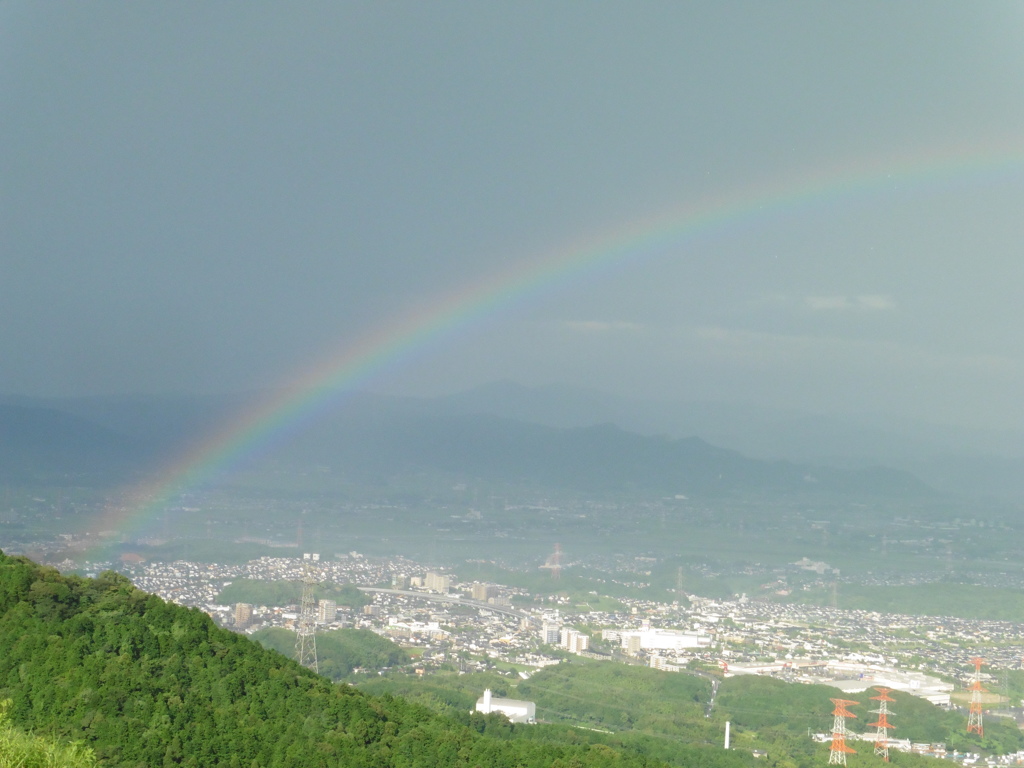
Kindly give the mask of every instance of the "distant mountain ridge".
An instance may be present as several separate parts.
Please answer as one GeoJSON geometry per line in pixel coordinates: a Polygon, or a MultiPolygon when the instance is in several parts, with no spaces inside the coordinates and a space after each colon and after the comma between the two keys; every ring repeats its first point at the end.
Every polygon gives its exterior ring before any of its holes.
{"type": "Polygon", "coordinates": [[[649,402],[624,398],[581,388],[558,386],[525,387],[510,381],[499,381],[435,400],[441,407],[454,412],[491,414],[562,427],[579,427],[610,421],[628,431],[683,437],[696,434],[714,445],[726,447],[752,458],[857,469],[885,466],[910,472],[937,490],[958,495],[1024,502],[1024,431],[948,426],[876,414],[833,416],[745,404],[697,401],[649,402]]]}
{"type": "Polygon", "coordinates": [[[697,437],[675,439],[631,433],[609,423],[577,428],[557,428],[484,414],[372,413],[364,408],[357,413],[347,413],[317,427],[308,442],[300,438],[292,449],[301,454],[315,446],[320,457],[332,456],[343,465],[383,472],[399,470],[407,472],[438,471],[492,480],[556,488],[601,491],[655,492],[660,494],[713,495],[734,492],[779,492],[815,491],[886,495],[930,495],[932,490],[908,473],[882,468],[846,470],[748,458],[732,450],[716,447],[697,437]]]}
{"type": "MultiPolygon", "coordinates": [[[[286,462],[393,475],[434,472],[520,485],[585,491],[701,495],[760,492],[787,493],[806,491],[883,495],[928,495],[932,491],[909,473],[883,468],[836,469],[799,463],[756,459],[713,445],[698,437],[644,436],[608,423],[576,427],[558,427],[478,412],[450,400],[432,401],[358,393],[280,448],[275,455],[286,462]]],[[[85,405],[106,422],[99,424],[49,408],[0,406],[17,428],[0,433],[0,448],[14,466],[50,468],[62,472],[79,466],[90,470],[130,466],[143,471],[147,463],[182,442],[182,428],[164,432],[169,405],[153,399],[147,403],[128,398],[121,412],[114,401],[85,405]],[[116,433],[110,425],[132,425],[132,435],[116,433]]],[[[210,414],[226,419],[232,411],[221,402],[197,401],[191,414],[179,400],[172,408],[185,413],[185,423],[218,423],[210,414]]],[[[196,429],[195,442],[203,435],[196,429]]]]}
{"type": "Polygon", "coordinates": [[[506,380],[485,384],[466,391],[432,399],[439,407],[458,412],[486,413],[560,427],[588,426],[604,422],[614,423],[628,431],[683,437],[697,434],[715,445],[722,445],[757,458],[820,462],[831,456],[839,461],[866,460],[877,462],[949,454],[959,451],[974,455],[993,455],[1024,458],[1024,431],[980,429],[925,423],[882,414],[832,415],[739,403],[687,400],[669,402],[631,399],[584,388],[555,385],[528,387],[506,380]]]}

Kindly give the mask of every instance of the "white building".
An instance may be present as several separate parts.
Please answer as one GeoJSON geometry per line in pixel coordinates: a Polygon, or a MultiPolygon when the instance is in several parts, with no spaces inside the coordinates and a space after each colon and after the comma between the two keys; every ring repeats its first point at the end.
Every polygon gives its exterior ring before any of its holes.
{"type": "Polygon", "coordinates": [[[548,644],[558,644],[560,640],[560,625],[552,622],[545,621],[539,631],[541,642],[548,644]]]}
{"type": "Polygon", "coordinates": [[[532,723],[536,721],[535,714],[536,706],[534,702],[513,699],[493,697],[490,689],[486,689],[482,697],[477,700],[475,710],[484,714],[495,712],[503,713],[512,723],[532,723]]]}
{"type": "Polygon", "coordinates": [[[572,629],[565,628],[560,630],[560,646],[574,653],[581,653],[589,649],[589,636],[572,629]]]}

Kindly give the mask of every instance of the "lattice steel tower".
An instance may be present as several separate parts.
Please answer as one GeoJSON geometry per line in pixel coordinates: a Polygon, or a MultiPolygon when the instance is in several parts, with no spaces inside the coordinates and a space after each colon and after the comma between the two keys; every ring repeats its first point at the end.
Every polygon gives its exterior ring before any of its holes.
{"type": "Polygon", "coordinates": [[[833,711],[834,721],[832,732],[832,740],[830,750],[829,765],[847,765],[846,754],[857,752],[846,744],[847,732],[845,722],[846,717],[857,718],[847,710],[848,706],[859,703],[858,701],[831,698],[835,707],[833,711]]]}
{"type": "Polygon", "coordinates": [[[560,543],[554,544],[554,552],[549,556],[544,564],[539,567],[542,569],[549,569],[553,580],[559,580],[561,571],[561,559],[562,555],[560,543]]]}
{"type": "Polygon", "coordinates": [[[980,677],[980,670],[984,659],[977,657],[972,659],[975,669],[972,684],[970,688],[971,696],[967,729],[968,733],[977,733],[979,737],[983,736],[982,696],[980,695],[986,690],[981,686],[980,677]]]}
{"type": "Polygon", "coordinates": [[[319,554],[303,553],[303,589],[299,614],[296,626],[296,638],[295,655],[297,660],[300,664],[318,672],[318,664],[315,635],[316,623],[314,588],[317,583],[314,573],[314,564],[319,561],[319,554]]]}
{"type": "Polygon", "coordinates": [[[874,748],[874,754],[880,756],[887,762],[889,761],[888,743],[889,743],[888,730],[895,728],[888,721],[889,712],[887,704],[895,700],[888,696],[892,689],[883,687],[874,687],[881,694],[870,699],[880,702],[879,708],[871,711],[879,715],[878,720],[868,725],[876,728],[876,732],[874,748]]]}

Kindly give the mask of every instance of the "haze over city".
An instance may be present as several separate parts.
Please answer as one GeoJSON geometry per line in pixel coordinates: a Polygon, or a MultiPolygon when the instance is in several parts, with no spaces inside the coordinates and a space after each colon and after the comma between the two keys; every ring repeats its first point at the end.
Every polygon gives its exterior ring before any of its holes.
{"type": "Polygon", "coordinates": [[[437,396],[508,378],[525,385],[581,386],[640,400],[729,402],[830,414],[880,414],[975,427],[1024,429],[1024,319],[1019,298],[1024,197],[1024,12],[1018,3],[456,4],[325,4],[290,6],[219,3],[60,5],[8,1],[0,9],[0,357],[0,393],[53,397],[135,393],[239,393],[284,387],[386,337],[397,344],[358,386],[396,394],[437,396]]]}

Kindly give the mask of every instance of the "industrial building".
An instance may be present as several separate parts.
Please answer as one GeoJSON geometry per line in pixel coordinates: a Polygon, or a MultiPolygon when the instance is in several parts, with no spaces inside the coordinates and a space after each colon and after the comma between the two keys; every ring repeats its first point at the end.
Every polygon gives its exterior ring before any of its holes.
{"type": "Polygon", "coordinates": [[[729,664],[725,669],[726,677],[745,674],[757,674],[775,676],[791,682],[822,683],[835,687],[846,693],[855,693],[880,686],[912,694],[939,706],[949,706],[954,685],[937,678],[914,671],[904,671],[880,665],[838,660],[805,662],[794,660],[761,664],[729,664]]]}
{"type": "Polygon", "coordinates": [[[634,655],[642,651],[678,651],[690,649],[710,647],[712,638],[708,635],[690,633],[674,630],[645,628],[638,630],[614,631],[604,631],[603,638],[607,640],[619,640],[623,649],[634,655]]]}
{"type": "Polygon", "coordinates": [[[405,620],[395,617],[389,617],[385,633],[392,637],[403,637],[407,638],[417,636],[431,638],[446,636],[448,632],[440,627],[439,622],[433,621],[428,623],[412,620],[405,620]]]}

